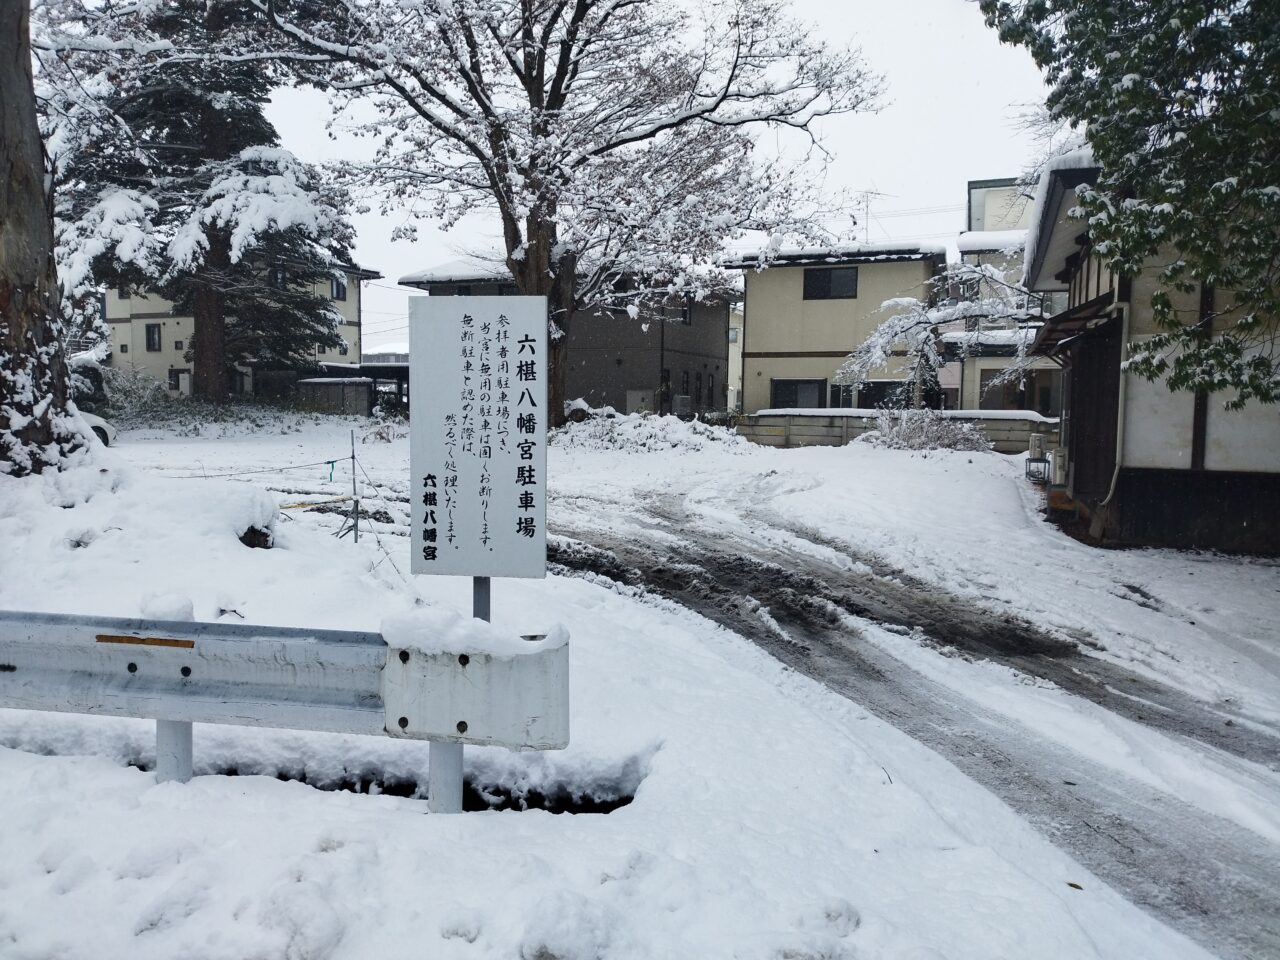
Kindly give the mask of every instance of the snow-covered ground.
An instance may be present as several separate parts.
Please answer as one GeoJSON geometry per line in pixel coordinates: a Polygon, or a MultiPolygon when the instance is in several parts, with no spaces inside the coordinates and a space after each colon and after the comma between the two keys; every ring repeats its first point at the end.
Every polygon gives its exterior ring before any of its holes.
{"type": "MultiPolygon", "coordinates": [[[[421,799],[315,789],[348,781],[426,782],[427,746],[382,739],[202,726],[196,729],[196,772],[237,771],[158,787],[150,773],[153,728],[146,722],[0,710],[0,958],[353,958],[410,956],[571,960],[660,957],[884,960],[1203,957],[1211,954],[1125,900],[945,759],[849,700],[781,665],[750,642],[669,601],[593,577],[550,576],[546,581],[495,581],[495,625],[523,635],[564,623],[572,635],[572,745],[547,755],[468,748],[468,779],[514,792],[566,789],[635,799],[609,814],[553,815],[539,810],[432,817],[421,799]]],[[[1049,631],[1097,645],[1095,655],[1192,694],[1262,732],[1280,727],[1280,570],[1266,562],[1156,551],[1098,552],[1067,539],[1041,521],[1017,460],[990,454],[909,454],[863,446],[789,451],[755,447],[711,431],[629,420],[605,427],[589,423],[551,450],[551,526],[679,540],[680,529],[657,529],[647,503],[679,495],[699,529],[745,549],[764,536],[809,551],[832,550],[758,521],[767,514],[992,609],[1016,611],[1049,631]]],[[[0,481],[0,608],[138,616],[189,599],[196,619],[367,630],[421,602],[466,610],[471,592],[462,579],[407,577],[407,439],[351,419],[291,417],[257,423],[124,431],[118,447],[64,477],[0,481]],[[270,551],[243,547],[234,527],[287,505],[349,494],[352,429],[365,507],[381,511],[358,543],[333,537],[342,519],[334,513],[287,509],[270,551]]],[[[1280,778],[1263,764],[1197,749],[994,664],[973,663],[874,629],[865,634],[921,673],[971,696],[1036,735],[1248,830],[1262,848],[1279,840],[1280,778]]]]}

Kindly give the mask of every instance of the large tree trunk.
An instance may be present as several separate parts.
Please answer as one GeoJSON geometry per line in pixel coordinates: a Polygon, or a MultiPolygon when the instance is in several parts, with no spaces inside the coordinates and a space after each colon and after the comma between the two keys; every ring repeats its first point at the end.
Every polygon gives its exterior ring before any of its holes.
{"type": "Polygon", "coordinates": [[[228,398],[228,387],[225,312],[225,299],[219,285],[230,262],[229,240],[223,231],[212,231],[209,237],[209,247],[193,293],[192,306],[194,330],[192,341],[193,366],[192,389],[193,396],[213,403],[225,403],[228,398]]]}
{"type": "Polygon", "coordinates": [[[567,395],[569,333],[574,314],[576,258],[566,254],[553,263],[552,254],[556,244],[555,224],[530,218],[526,225],[527,242],[522,245],[523,256],[518,259],[508,257],[508,264],[521,294],[529,296],[547,296],[549,313],[548,426],[555,427],[565,424],[565,402],[570,399],[567,395]]]}
{"type": "Polygon", "coordinates": [[[24,0],[0,0],[0,474],[24,475],[60,465],[66,453],[81,443],[66,419],[69,389],[68,376],[60,336],[59,293],[53,256],[54,247],[50,198],[46,196],[44,159],[36,114],[29,37],[29,4],[24,0]]]}

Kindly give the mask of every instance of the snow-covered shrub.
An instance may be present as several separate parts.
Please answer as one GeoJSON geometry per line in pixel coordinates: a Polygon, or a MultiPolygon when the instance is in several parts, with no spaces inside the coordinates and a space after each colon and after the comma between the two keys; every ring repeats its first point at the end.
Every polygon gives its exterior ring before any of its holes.
{"type": "Polygon", "coordinates": [[[937,411],[927,409],[883,410],[877,413],[876,428],[861,435],[856,441],[892,449],[913,450],[931,450],[944,449],[977,452],[989,452],[994,448],[976,424],[968,421],[947,418],[937,411]]]}
{"type": "Polygon", "coordinates": [[[133,422],[148,422],[171,413],[175,402],[162,384],[158,380],[142,371],[129,367],[102,367],[104,387],[111,416],[123,425],[133,422]]]}
{"type": "Polygon", "coordinates": [[[570,423],[551,434],[550,443],[555,446],[579,449],[614,450],[629,452],[651,452],[671,450],[697,451],[719,447],[735,453],[742,453],[752,445],[730,429],[709,425],[698,420],[685,421],[676,417],[645,414],[618,415],[609,409],[593,411],[589,418],[579,423],[570,423]]]}

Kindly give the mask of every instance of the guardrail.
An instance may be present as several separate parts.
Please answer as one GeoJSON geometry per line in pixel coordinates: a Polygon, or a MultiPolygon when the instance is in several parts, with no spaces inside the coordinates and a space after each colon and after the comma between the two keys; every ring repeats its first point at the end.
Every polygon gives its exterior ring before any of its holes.
{"type": "MultiPolygon", "coordinates": [[[[0,707],[157,720],[157,779],[184,781],[192,776],[191,723],[218,723],[397,737],[455,744],[500,745],[515,749],[558,749],[568,745],[568,643],[526,644],[528,652],[494,654],[476,650],[391,647],[379,633],[0,611],[0,707]]],[[[461,778],[450,773],[442,783],[431,770],[428,801],[434,811],[455,812],[461,809],[461,778]]]]}

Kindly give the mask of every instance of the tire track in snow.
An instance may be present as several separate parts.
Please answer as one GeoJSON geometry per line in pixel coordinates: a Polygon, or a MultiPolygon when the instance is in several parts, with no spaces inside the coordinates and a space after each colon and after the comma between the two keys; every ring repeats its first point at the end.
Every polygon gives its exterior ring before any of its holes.
{"type": "Polygon", "coordinates": [[[652,528],[679,530],[677,545],[665,534],[648,544],[633,532],[615,538],[591,524],[572,541],[552,542],[550,558],[567,572],[580,571],[641,587],[697,612],[756,642],[784,663],[855,702],[931,748],[999,796],[1059,846],[1124,895],[1224,958],[1250,960],[1280,955],[1280,922],[1275,909],[1275,891],[1280,889],[1280,850],[1254,833],[1048,741],[947,686],[924,677],[850,628],[848,617],[878,623],[905,635],[903,643],[927,641],[1044,678],[1109,710],[1165,732],[1276,767],[1280,744],[1263,730],[1225,726],[1219,714],[1182,693],[1128,674],[1017,618],[995,613],[869,558],[853,558],[849,567],[817,559],[821,551],[787,549],[780,539],[747,545],[736,539],[730,554],[723,539],[665,508],[652,528]]]}

